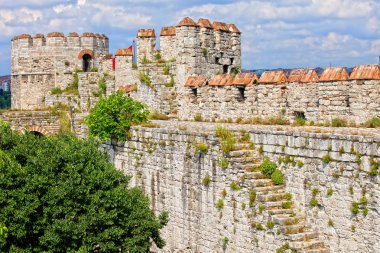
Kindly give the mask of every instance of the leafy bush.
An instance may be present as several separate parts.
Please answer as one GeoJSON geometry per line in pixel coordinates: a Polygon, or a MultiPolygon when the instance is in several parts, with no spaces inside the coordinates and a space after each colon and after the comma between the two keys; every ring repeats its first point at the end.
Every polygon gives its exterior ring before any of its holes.
{"type": "Polygon", "coordinates": [[[125,140],[129,133],[130,127],[134,124],[140,124],[148,121],[148,116],[149,112],[146,105],[124,96],[122,92],[117,92],[106,98],[102,98],[95,106],[95,107],[85,121],[89,128],[91,136],[98,136],[101,140],[108,140],[112,138],[115,138],[119,140],[125,140]]]}
{"type": "Polygon", "coordinates": [[[64,92],[60,89],[62,88],[56,87],[55,87],[51,90],[51,94],[54,95],[59,95],[63,93],[64,92]]]}
{"type": "Polygon", "coordinates": [[[200,152],[204,154],[207,154],[208,150],[208,148],[207,144],[203,143],[197,143],[196,145],[196,149],[200,152]]]}
{"type": "Polygon", "coordinates": [[[256,199],[256,191],[252,189],[250,189],[248,193],[249,201],[249,206],[252,207],[253,207],[254,204],[256,199]]]}
{"type": "Polygon", "coordinates": [[[203,187],[204,186],[208,188],[211,182],[211,178],[210,178],[209,174],[206,174],[202,180],[203,187]]]}
{"type": "Polygon", "coordinates": [[[224,201],[222,199],[218,199],[217,204],[216,202],[215,206],[217,209],[221,209],[224,208],[224,201]]]}
{"type": "Polygon", "coordinates": [[[330,163],[328,162],[332,161],[332,159],[329,154],[327,154],[321,158],[322,162],[325,163],[330,163]]]}
{"type": "Polygon", "coordinates": [[[165,75],[169,75],[170,73],[170,67],[167,65],[166,64],[163,68],[163,72],[165,75]]]}
{"type": "Polygon", "coordinates": [[[296,117],[293,123],[294,126],[305,126],[306,122],[306,119],[303,117],[296,117]]]}
{"type": "Polygon", "coordinates": [[[288,201],[290,201],[292,198],[292,194],[290,193],[285,193],[284,198],[288,201]]]}
{"type": "Polygon", "coordinates": [[[98,68],[97,67],[93,67],[91,70],[91,72],[98,72],[98,68]]]}
{"type": "Polygon", "coordinates": [[[161,60],[162,57],[161,54],[158,53],[154,55],[155,60],[161,60]]]}
{"type": "Polygon", "coordinates": [[[225,157],[221,157],[219,162],[219,166],[220,166],[222,170],[224,170],[228,168],[228,164],[229,164],[227,159],[225,157]]]}
{"type": "Polygon", "coordinates": [[[329,197],[333,195],[333,191],[334,192],[332,188],[329,188],[327,191],[327,196],[329,196],[329,197]]]}
{"type": "Polygon", "coordinates": [[[272,177],[271,176],[277,168],[277,167],[276,163],[269,161],[271,160],[267,157],[266,157],[262,164],[259,167],[261,171],[262,174],[268,177],[272,177]]]}
{"type": "Polygon", "coordinates": [[[22,135],[12,131],[9,127],[0,124],[0,220],[8,229],[8,236],[4,243],[0,243],[0,252],[76,252],[80,250],[84,252],[92,252],[94,246],[98,245],[102,252],[118,252],[121,248],[126,252],[136,253],[141,252],[148,252],[153,241],[161,248],[165,245],[158,231],[167,223],[168,217],[166,212],[157,217],[150,208],[150,202],[141,189],[128,187],[129,177],[117,170],[109,161],[109,156],[100,149],[100,145],[94,139],[86,140],[78,139],[72,136],[64,135],[53,137],[40,138],[30,134],[22,135]]]}
{"type": "Polygon", "coordinates": [[[283,179],[283,174],[280,170],[276,169],[271,176],[272,181],[275,185],[279,185],[283,184],[284,178],[283,179]]]}
{"type": "Polygon", "coordinates": [[[238,184],[234,181],[233,180],[230,184],[230,188],[235,191],[240,190],[240,188],[238,184]]]}
{"type": "Polygon", "coordinates": [[[202,120],[202,115],[198,113],[196,115],[195,113],[194,120],[194,121],[199,122],[203,121],[202,120]]]}
{"type": "Polygon", "coordinates": [[[291,201],[287,201],[282,203],[282,208],[284,209],[288,209],[292,208],[293,203],[291,201]]]}
{"type": "Polygon", "coordinates": [[[314,198],[312,198],[309,203],[312,207],[318,206],[318,201],[314,198]]]}

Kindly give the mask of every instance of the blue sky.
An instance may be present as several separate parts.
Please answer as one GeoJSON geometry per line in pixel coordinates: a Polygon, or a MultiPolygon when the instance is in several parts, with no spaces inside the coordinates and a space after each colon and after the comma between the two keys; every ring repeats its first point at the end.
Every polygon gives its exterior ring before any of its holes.
{"type": "Polygon", "coordinates": [[[63,1],[53,0],[0,0],[0,75],[10,74],[10,41],[13,36],[24,33],[46,33],[56,31],[67,33],[73,31],[81,33],[87,31],[106,34],[110,39],[110,51],[114,53],[117,48],[127,47],[132,43],[138,28],[155,28],[158,34],[161,26],[174,25],[184,16],[189,16],[196,20],[202,16],[214,20],[235,23],[242,32],[242,41],[243,69],[264,68],[325,67],[329,65],[338,66],[352,66],[362,64],[377,63],[380,50],[380,0],[273,0],[231,1],[225,0],[217,1],[197,0],[193,1],[173,0],[70,0],[63,1]]]}

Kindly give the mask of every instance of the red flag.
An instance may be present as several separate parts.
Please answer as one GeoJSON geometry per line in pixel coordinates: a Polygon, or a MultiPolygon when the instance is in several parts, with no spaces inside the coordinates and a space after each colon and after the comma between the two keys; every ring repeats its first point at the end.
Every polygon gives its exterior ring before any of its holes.
{"type": "Polygon", "coordinates": [[[112,67],[114,71],[116,67],[116,58],[112,58],[112,67]]]}
{"type": "Polygon", "coordinates": [[[133,50],[133,45],[132,45],[127,49],[131,51],[133,50]]]}

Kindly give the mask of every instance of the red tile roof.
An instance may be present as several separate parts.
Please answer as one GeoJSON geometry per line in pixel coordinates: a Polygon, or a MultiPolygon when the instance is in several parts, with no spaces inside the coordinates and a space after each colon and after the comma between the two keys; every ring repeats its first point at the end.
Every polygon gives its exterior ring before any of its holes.
{"type": "Polygon", "coordinates": [[[82,34],[82,37],[95,37],[97,36],[93,33],[89,32],[86,32],[82,34]]]}
{"type": "Polygon", "coordinates": [[[319,82],[319,78],[317,73],[315,69],[305,69],[304,75],[302,77],[300,81],[302,83],[306,83],[319,82]]]}
{"type": "Polygon", "coordinates": [[[208,20],[210,19],[201,18],[199,19],[197,24],[202,28],[208,28],[212,29],[212,26],[210,21],[208,20]]]}
{"type": "Polygon", "coordinates": [[[172,36],[176,35],[176,27],[172,26],[168,27],[162,27],[161,31],[160,36],[172,36]]]}
{"type": "Polygon", "coordinates": [[[35,34],[36,35],[32,38],[44,38],[44,35],[40,33],[39,33],[35,34]]]}
{"type": "Polygon", "coordinates": [[[156,37],[155,32],[155,30],[153,29],[139,29],[137,35],[138,38],[145,38],[154,37],[152,38],[156,37]]]}
{"type": "Polygon", "coordinates": [[[202,76],[189,76],[186,81],[184,86],[187,87],[193,87],[198,88],[196,87],[201,87],[207,84],[207,78],[202,76]]]}
{"type": "Polygon", "coordinates": [[[217,31],[223,31],[228,32],[230,31],[228,26],[227,24],[223,22],[219,22],[215,21],[212,25],[213,29],[217,31]]]}
{"type": "Polygon", "coordinates": [[[259,83],[274,84],[280,84],[285,83],[287,82],[287,78],[283,70],[278,70],[276,71],[265,71],[261,76],[259,80],[259,83]]]}
{"type": "Polygon", "coordinates": [[[133,54],[131,49],[126,48],[122,48],[117,50],[115,55],[118,56],[132,56],[133,54]]]}
{"type": "Polygon", "coordinates": [[[79,37],[78,33],[74,32],[70,32],[68,36],[69,37],[79,37]]]}
{"type": "Polygon", "coordinates": [[[195,23],[194,20],[193,21],[190,17],[186,17],[184,18],[179,22],[178,26],[192,26],[196,27],[199,25],[195,23]]]}
{"type": "Polygon", "coordinates": [[[324,69],[324,70],[319,79],[319,81],[323,82],[336,81],[343,81],[348,80],[349,77],[347,71],[345,67],[331,67],[324,69]]]}
{"type": "Polygon", "coordinates": [[[22,34],[18,36],[16,36],[12,39],[14,40],[23,39],[27,39],[31,38],[31,35],[27,34],[22,34]]]}
{"type": "Polygon", "coordinates": [[[117,89],[120,91],[122,91],[128,93],[130,92],[137,91],[137,85],[135,84],[131,84],[133,85],[129,85],[121,86],[117,89]]]}
{"type": "Polygon", "coordinates": [[[241,34],[239,33],[241,33],[239,29],[237,28],[235,24],[229,24],[228,27],[230,32],[235,33],[241,34]]]}
{"type": "Polygon", "coordinates": [[[380,69],[378,65],[360,65],[362,66],[358,66],[354,67],[353,71],[350,76],[349,79],[352,80],[371,80],[369,79],[376,80],[380,80],[380,69]]]}
{"type": "Polygon", "coordinates": [[[209,82],[209,85],[212,86],[224,86],[233,85],[233,80],[234,80],[233,76],[226,74],[222,75],[217,75],[212,78],[209,82]]]}
{"type": "Polygon", "coordinates": [[[64,37],[64,34],[60,32],[50,32],[52,33],[48,33],[47,37],[64,37]]]}
{"type": "Polygon", "coordinates": [[[258,81],[258,77],[256,73],[241,73],[237,75],[236,75],[233,81],[233,85],[251,85],[258,81]]]}

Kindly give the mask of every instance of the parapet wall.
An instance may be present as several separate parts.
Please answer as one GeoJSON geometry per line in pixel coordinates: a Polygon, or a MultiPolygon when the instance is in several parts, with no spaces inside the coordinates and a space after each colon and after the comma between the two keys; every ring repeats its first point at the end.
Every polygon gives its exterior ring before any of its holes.
{"type": "Polygon", "coordinates": [[[316,75],[312,78],[305,79],[305,81],[291,79],[292,75],[286,76],[282,71],[270,71],[265,73],[259,78],[253,73],[244,73],[234,77],[227,75],[206,79],[202,77],[191,77],[187,79],[184,91],[178,99],[180,105],[178,114],[180,119],[186,120],[193,119],[198,114],[205,120],[215,121],[219,119],[226,120],[248,120],[257,117],[283,117],[291,120],[297,117],[303,117],[307,120],[316,123],[322,123],[336,118],[340,118],[356,124],[362,123],[373,117],[379,116],[380,101],[379,97],[380,91],[380,75],[356,76],[372,69],[372,73],[378,72],[380,66],[374,65],[357,66],[349,77],[347,73],[345,78],[335,77],[326,78],[326,72],[330,72],[332,68],[325,69],[321,76],[316,75]]]}
{"type": "Polygon", "coordinates": [[[239,132],[243,131],[250,132],[250,139],[256,147],[247,148],[237,143],[241,149],[253,149],[242,151],[232,151],[228,159],[230,163],[226,169],[219,164],[223,155],[214,132],[217,125],[208,123],[170,122],[156,122],[162,127],[156,128],[133,127],[132,138],[126,143],[116,143],[107,146],[116,167],[132,177],[131,184],[141,186],[151,199],[153,208],[157,213],[166,210],[171,214],[169,224],[163,231],[163,238],[168,242],[164,250],[156,252],[273,252],[287,244],[292,250],[308,246],[316,252],[322,252],[322,245],[330,252],[376,252],[380,250],[378,239],[380,235],[379,217],[380,191],[378,190],[379,176],[367,174],[379,160],[379,140],[377,131],[343,129],[335,134],[333,129],[319,128],[288,128],[228,125],[232,129],[239,132]],[[265,155],[276,162],[285,175],[285,190],[293,196],[293,209],[289,210],[294,215],[290,223],[277,215],[276,202],[269,199],[285,193],[280,186],[274,186],[277,190],[270,196],[258,194],[265,189],[266,179],[255,178],[256,172],[248,172],[252,166],[250,161],[260,164],[265,155]],[[249,193],[252,189],[257,192],[256,202],[249,204],[249,193]],[[353,202],[368,203],[360,204],[357,215],[352,213],[353,202]],[[208,147],[207,153],[201,153],[197,147],[200,142],[208,147]],[[331,155],[331,162],[323,162],[321,158],[327,154],[331,155]],[[318,204],[314,207],[310,205],[310,198],[315,198],[318,204]],[[296,239],[299,235],[306,236],[304,241],[296,239]],[[221,199],[224,207],[216,206],[221,199]],[[274,221],[274,226],[270,226],[269,220],[274,221]],[[232,189],[233,182],[239,186],[232,189]],[[209,181],[205,183],[207,176],[209,181]]]}

